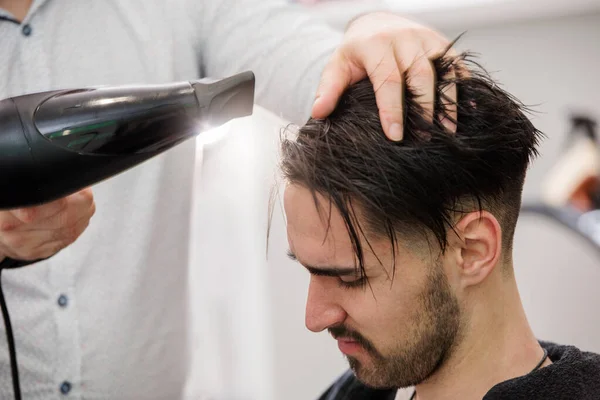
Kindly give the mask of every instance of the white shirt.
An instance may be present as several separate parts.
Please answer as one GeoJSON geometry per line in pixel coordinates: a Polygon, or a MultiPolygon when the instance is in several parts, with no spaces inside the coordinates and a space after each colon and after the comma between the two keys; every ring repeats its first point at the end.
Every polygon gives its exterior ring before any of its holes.
{"type": "MultiPolygon", "coordinates": [[[[70,399],[181,399],[190,367],[188,283],[190,216],[195,146],[191,140],[142,165],[94,187],[97,211],[90,225],[78,241],[49,260],[30,267],[3,272],[3,285],[13,323],[24,399],[60,399],[67,392],[70,399]]],[[[21,26],[6,12],[0,11],[0,98],[45,90],[103,85],[159,83],[229,75],[244,70],[253,70],[257,77],[257,103],[297,123],[306,119],[323,66],[340,39],[340,34],[311,21],[286,3],[273,0],[101,0],[36,0],[21,26]]],[[[12,392],[4,327],[0,326],[0,399],[11,399],[12,392]]]]}

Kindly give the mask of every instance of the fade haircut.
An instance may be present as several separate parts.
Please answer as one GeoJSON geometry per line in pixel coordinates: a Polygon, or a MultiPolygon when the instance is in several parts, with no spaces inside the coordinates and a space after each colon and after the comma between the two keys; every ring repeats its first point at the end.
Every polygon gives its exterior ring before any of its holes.
{"type": "Polygon", "coordinates": [[[533,156],[537,155],[536,147],[541,135],[525,115],[528,110],[516,99],[497,85],[468,52],[452,57],[446,52],[431,62],[438,76],[435,89],[436,97],[433,122],[428,121],[409,82],[405,85],[404,102],[404,139],[398,143],[387,139],[382,129],[372,84],[366,79],[349,87],[330,116],[324,119],[311,119],[300,128],[295,139],[283,138],[281,168],[286,181],[310,189],[319,210],[324,211],[316,196],[317,192],[329,200],[329,216],[333,205],[341,213],[351,240],[360,271],[364,276],[364,251],[360,238],[374,237],[390,240],[394,254],[398,240],[426,240],[431,250],[432,242],[442,255],[448,244],[448,236],[461,213],[488,210],[498,219],[502,229],[503,251],[510,251],[521,204],[522,191],[527,168],[533,156]],[[454,103],[443,93],[450,84],[456,84],[458,100],[454,103]],[[439,120],[442,115],[456,123],[456,134],[449,132],[439,120]],[[457,122],[448,115],[449,103],[457,109],[457,122]]]}

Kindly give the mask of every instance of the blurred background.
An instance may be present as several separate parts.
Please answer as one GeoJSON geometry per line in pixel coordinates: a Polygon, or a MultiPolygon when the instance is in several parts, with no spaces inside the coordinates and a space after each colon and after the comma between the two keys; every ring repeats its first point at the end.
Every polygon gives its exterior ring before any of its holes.
{"type": "MultiPolygon", "coordinates": [[[[600,119],[600,0],[539,1],[535,0],[389,0],[385,1],[297,0],[297,5],[342,31],[350,19],[364,12],[383,9],[405,14],[438,29],[451,39],[466,31],[457,48],[480,53],[482,63],[505,88],[535,111],[531,121],[548,136],[540,147],[541,153],[529,172],[524,193],[524,209],[516,232],[514,264],[521,293],[530,321],[538,338],[577,345],[583,349],[600,352],[600,313],[595,312],[600,300],[600,229],[598,176],[600,169],[596,121],[600,119]]],[[[304,327],[304,307],[309,276],[302,267],[286,259],[285,223],[279,203],[275,204],[268,250],[266,234],[269,196],[277,184],[275,173],[279,132],[288,123],[258,107],[254,116],[231,123],[200,138],[196,176],[193,261],[190,283],[194,297],[195,336],[195,367],[189,385],[190,398],[285,400],[315,399],[348,365],[327,333],[313,334],[304,327]],[[222,180],[203,180],[201,176],[218,173],[222,180]],[[215,288],[214,282],[228,282],[215,288]]]]}

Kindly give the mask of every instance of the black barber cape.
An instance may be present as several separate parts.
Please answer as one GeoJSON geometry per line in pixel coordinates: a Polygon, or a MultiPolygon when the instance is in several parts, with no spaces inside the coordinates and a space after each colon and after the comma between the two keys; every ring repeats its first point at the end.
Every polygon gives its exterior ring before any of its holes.
{"type": "MultiPolygon", "coordinates": [[[[527,375],[499,383],[488,391],[482,400],[600,400],[600,355],[582,351],[572,346],[564,346],[546,342],[539,342],[546,349],[553,364],[533,372],[527,375]]],[[[396,390],[379,390],[366,387],[357,380],[351,371],[348,371],[340,378],[321,396],[318,400],[395,400],[396,390]]]]}

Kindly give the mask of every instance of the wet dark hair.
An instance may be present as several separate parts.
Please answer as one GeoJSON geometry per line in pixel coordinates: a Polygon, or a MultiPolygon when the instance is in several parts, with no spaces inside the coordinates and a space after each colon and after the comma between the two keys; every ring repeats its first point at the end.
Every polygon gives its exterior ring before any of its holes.
{"type": "Polygon", "coordinates": [[[389,141],[382,130],[372,84],[366,79],[353,85],[345,92],[333,113],[327,119],[311,119],[300,128],[295,139],[283,138],[281,168],[285,179],[312,190],[317,207],[323,210],[317,201],[316,193],[323,195],[342,215],[352,242],[361,273],[364,274],[364,261],[361,237],[388,238],[395,251],[398,238],[424,238],[443,253],[448,245],[448,233],[456,221],[457,213],[488,210],[498,219],[503,231],[503,247],[510,250],[521,203],[521,197],[526,171],[541,136],[526,116],[527,108],[496,84],[469,53],[456,56],[443,55],[432,61],[437,74],[435,115],[434,122],[427,121],[410,82],[405,86],[404,139],[400,142],[389,141]],[[439,122],[438,117],[447,114],[447,105],[451,101],[442,93],[449,84],[457,84],[457,131],[453,135],[439,122]],[[454,65],[461,65],[462,72],[451,78],[449,74],[454,65]]]}

